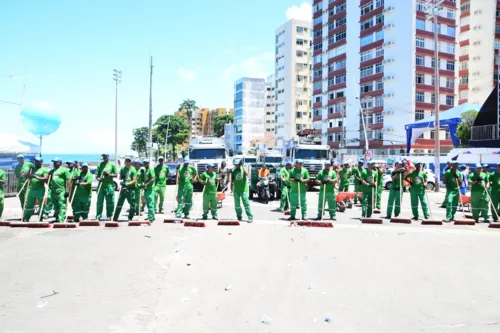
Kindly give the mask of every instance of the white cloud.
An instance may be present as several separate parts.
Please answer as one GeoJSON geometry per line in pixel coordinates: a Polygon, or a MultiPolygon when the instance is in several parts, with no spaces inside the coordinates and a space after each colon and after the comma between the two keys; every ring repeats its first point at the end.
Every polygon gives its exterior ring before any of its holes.
{"type": "Polygon", "coordinates": [[[266,78],[274,72],[274,52],[267,52],[254,56],[250,57],[246,59],[240,63],[236,64],[232,64],[222,71],[221,75],[223,79],[228,80],[235,80],[239,78],[244,76],[249,77],[266,78]]]}
{"type": "Polygon", "coordinates": [[[183,67],[182,67],[178,69],[177,73],[180,78],[184,81],[193,81],[196,77],[196,71],[194,70],[188,70],[183,67]]]}
{"type": "Polygon", "coordinates": [[[293,19],[295,19],[307,21],[311,21],[312,19],[312,7],[309,3],[305,2],[304,2],[299,6],[293,6],[289,7],[286,11],[286,16],[288,20],[293,19]]]}

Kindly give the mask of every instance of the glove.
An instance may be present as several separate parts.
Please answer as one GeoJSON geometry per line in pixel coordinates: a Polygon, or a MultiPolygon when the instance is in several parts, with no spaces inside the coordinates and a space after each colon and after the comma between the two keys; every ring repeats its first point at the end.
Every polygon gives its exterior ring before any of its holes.
{"type": "Polygon", "coordinates": [[[27,177],[31,179],[37,178],[36,177],[36,175],[34,174],[28,174],[27,177]]]}
{"type": "Polygon", "coordinates": [[[377,186],[373,183],[368,185],[371,187],[374,188],[377,186]]]}
{"type": "Polygon", "coordinates": [[[330,182],[327,180],[323,180],[322,183],[324,185],[328,184],[330,182]]]}
{"type": "Polygon", "coordinates": [[[300,179],[296,179],[296,180],[298,183],[302,183],[302,179],[298,178],[300,179]]]}
{"type": "Polygon", "coordinates": [[[64,195],[65,198],[68,198],[69,197],[69,193],[67,192],[65,192],[64,195]]]}
{"type": "Polygon", "coordinates": [[[143,183],[141,183],[140,188],[143,189],[145,188],[145,184],[143,183]]]}
{"type": "Polygon", "coordinates": [[[104,176],[109,176],[109,173],[107,171],[103,171],[102,174],[104,176]]]}
{"type": "Polygon", "coordinates": [[[50,170],[48,174],[51,175],[53,175],[55,170],[53,169],[51,170],[50,170]]]}
{"type": "Polygon", "coordinates": [[[191,185],[192,184],[195,184],[195,180],[191,179],[193,180],[190,180],[191,185]]]}
{"type": "Polygon", "coordinates": [[[124,181],[123,180],[120,184],[121,187],[126,187],[126,182],[124,181]]]}
{"type": "Polygon", "coordinates": [[[476,179],[477,183],[481,184],[483,180],[483,179],[479,177],[479,178],[476,179]]]}
{"type": "Polygon", "coordinates": [[[77,185],[77,186],[81,185],[81,181],[79,178],[77,181],[76,179],[75,185],[77,185]]]}

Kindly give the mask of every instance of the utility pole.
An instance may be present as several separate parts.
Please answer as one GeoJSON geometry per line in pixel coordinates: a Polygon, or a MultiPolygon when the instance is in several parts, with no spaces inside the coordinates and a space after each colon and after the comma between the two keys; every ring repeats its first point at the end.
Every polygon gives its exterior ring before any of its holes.
{"type": "Polygon", "coordinates": [[[366,116],[364,115],[368,110],[368,104],[372,99],[372,97],[366,97],[368,98],[363,98],[362,102],[360,99],[360,107],[361,117],[365,138],[365,157],[367,156],[369,149],[369,141],[367,133],[368,133],[367,122],[364,117],[366,116]],[[363,107],[362,103],[364,103],[366,107],[363,107]]]}
{"type": "Polygon", "coordinates": [[[121,70],[114,69],[113,72],[113,79],[115,82],[115,165],[118,166],[118,86],[121,82],[122,72],[121,70]]]}
{"type": "Polygon", "coordinates": [[[435,150],[435,171],[436,181],[435,192],[439,192],[440,186],[440,147],[440,119],[439,115],[440,109],[440,93],[439,89],[440,85],[439,68],[439,47],[438,36],[439,32],[438,17],[439,11],[444,0],[439,1],[435,0],[431,2],[431,0],[427,0],[427,6],[426,10],[427,20],[434,20],[434,44],[435,84],[435,124],[434,128],[435,150]]]}
{"type": "Polygon", "coordinates": [[[343,159],[344,155],[344,150],[346,146],[345,138],[346,134],[345,117],[346,108],[346,104],[347,103],[343,102],[339,104],[341,107],[342,127],[342,134],[341,138],[340,145],[339,144],[341,150],[340,157],[340,163],[344,163],[343,159]]]}
{"type": "Polygon", "coordinates": [[[153,144],[152,141],[152,86],[153,66],[153,58],[151,55],[150,60],[150,82],[149,103],[149,135],[147,149],[148,147],[148,158],[151,164],[152,159],[152,155],[151,152],[153,144]]]}

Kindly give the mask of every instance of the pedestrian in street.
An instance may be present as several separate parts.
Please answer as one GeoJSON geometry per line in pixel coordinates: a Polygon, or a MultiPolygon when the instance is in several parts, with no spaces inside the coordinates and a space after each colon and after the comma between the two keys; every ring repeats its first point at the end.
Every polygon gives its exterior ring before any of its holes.
{"type": "MultiPolygon", "coordinates": [[[[30,185],[27,192],[27,197],[26,206],[24,210],[23,221],[28,223],[34,212],[34,207],[37,200],[39,204],[42,207],[45,194],[45,184],[48,180],[48,175],[49,171],[42,166],[43,160],[41,157],[37,156],[34,160],[34,168],[30,171],[32,172],[25,175],[26,177],[30,178],[30,185]]],[[[43,221],[43,214],[41,219],[43,221]]]]}
{"type": "Polygon", "coordinates": [[[288,211],[290,207],[289,202],[289,190],[291,187],[291,185],[289,180],[290,176],[290,172],[292,168],[292,163],[288,160],[286,163],[285,167],[280,168],[281,187],[281,191],[280,208],[279,207],[280,212],[288,211]]]}
{"type": "Polygon", "coordinates": [[[133,166],[137,173],[137,180],[134,187],[135,191],[135,206],[134,210],[137,215],[140,215],[143,210],[144,212],[145,206],[145,200],[140,187],[140,183],[138,179],[141,174],[144,173],[143,162],[139,159],[135,159],[137,160],[133,161],[133,166]]]}
{"type": "MultiPolygon", "coordinates": [[[[450,161],[447,161],[447,165],[444,170],[443,174],[443,178],[444,180],[444,176],[446,172],[452,168],[452,161],[448,160],[450,161]]],[[[443,201],[440,207],[441,208],[446,208],[446,201],[447,200],[443,201]]]]}
{"type": "Polygon", "coordinates": [[[192,207],[193,185],[196,181],[198,176],[196,168],[190,165],[190,159],[186,156],[183,161],[183,165],[179,168],[178,173],[178,180],[179,180],[177,197],[178,199],[178,205],[176,215],[177,218],[180,218],[183,213],[186,219],[190,219],[189,218],[190,211],[192,207]]]}
{"type": "Polygon", "coordinates": [[[4,186],[6,183],[7,177],[6,179],[6,174],[4,170],[0,169],[0,218],[1,218],[3,213],[4,207],[4,186]]]}
{"type": "Polygon", "coordinates": [[[227,190],[227,186],[229,182],[229,178],[228,176],[230,171],[227,167],[226,165],[226,161],[222,161],[218,172],[218,191],[224,192],[227,190]]]}
{"type": "Polygon", "coordinates": [[[156,213],[163,214],[164,212],[164,202],[167,180],[170,171],[168,166],[164,164],[164,158],[160,157],[158,160],[158,165],[155,166],[154,171],[155,177],[155,199],[156,213]]]}
{"type": "Polygon", "coordinates": [[[209,209],[213,218],[211,219],[218,220],[217,211],[217,184],[218,176],[216,172],[214,172],[214,165],[209,162],[206,166],[206,170],[200,177],[200,184],[204,185],[203,196],[203,212],[202,219],[207,221],[209,209]]]}
{"type": "Polygon", "coordinates": [[[17,159],[18,163],[14,169],[14,173],[17,178],[17,189],[19,200],[20,200],[21,208],[23,208],[25,204],[26,194],[28,188],[27,179],[26,175],[31,173],[34,169],[34,165],[29,162],[25,162],[24,155],[20,154],[21,155],[17,155],[17,159]]]}
{"type": "Polygon", "coordinates": [[[139,182],[141,191],[145,199],[145,204],[148,209],[148,221],[152,223],[155,221],[155,200],[154,202],[155,193],[154,189],[155,175],[154,170],[150,166],[149,160],[145,159],[143,162],[144,167],[142,171],[138,175],[139,182]]]}
{"type": "Polygon", "coordinates": [[[453,221],[458,205],[460,193],[459,191],[461,184],[462,186],[461,174],[458,170],[458,162],[454,161],[452,164],[452,168],[445,172],[443,179],[443,182],[446,186],[446,197],[445,201],[446,205],[446,218],[442,221],[448,223],[453,221]]]}
{"type": "Polygon", "coordinates": [[[134,217],[136,208],[138,208],[137,204],[136,195],[137,171],[135,167],[132,167],[131,162],[132,162],[131,158],[126,158],[124,167],[121,168],[119,173],[120,185],[121,187],[116,207],[114,213],[113,217],[113,221],[118,221],[123,205],[126,199],[129,205],[128,217],[128,221],[132,221],[133,217],[134,217]]]}
{"type": "Polygon", "coordinates": [[[339,175],[339,182],[340,180],[339,187],[339,192],[349,192],[350,180],[352,173],[349,162],[345,162],[342,169],[340,170],[339,175]]]}
{"type": "Polygon", "coordinates": [[[319,172],[316,179],[316,183],[320,185],[320,191],[318,205],[318,215],[317,220],[322,220],[325,209],[328,203],[328,207],[329,215],[331,220],[336,220],[336,206],[335,185],[337,182],[337,175],[335,170],[331,168],[329,162],[325,162],[324,169],[319,172]]]}
{"type": "Polygon", "coordinates": [[[471,207],[473,219],[478,223],[480,217],[483,217],[484,222],[489,222],[488,210],[489,208],[489,200],[487,190],[488,192],[488,175],[482,171],[484,170],[481,164],[476,164],[475,172],[470,175],[468,180],[471,185],[471,207]]]}
{"type": "Polygon", "coordinates": [[[372,161],[367,163],[367,168],[363,168],[361,172],[360,177],[362,184],[362,218],[370,218],[373,213],[373,209],[376,202],[374,202],[376,193],[375,192],[378,173],[375,169],[375,165],[372,161]]]}
{"type": "Polygon", "coordinates": [[[413,164],[415,165],[415,170],[408,174],[405,179],[410,185],[410,190],[411,204],[413,216],[413,220],[419,220],[419,201],[421,203],[424,219],[428,219],[430,216],[430,214],[426,197],[427,177],[427,173],[421,169],[422,165],[421,161],[417,161],[413,164]]]}
{"type": "Polygon", "coordinates": [[[72,204],[73,215],[74,217],[74,222],[79,222],[81,218],[82,220],[87,220],[88,218],[91,203],[92,189],[93,176],[88,170],[88,164],[84,162],[81,166],[81,170],[77,170],[73,179],[73,191],[75,191],[72,204]]]}
{"type": "Polygon", "coordinates": [[[354,203],[357,204],[358,200],[358,193],[362,192],[363,186],[362,188],[363,182],[362,184],[361,174],[364,169],[363,164],[364,166],[364,162],[361,158],[358,161],[358,166],[353,168],[352,173],[354,177],[354,190],[356,194],[355,193],[354,199],[354,203]]]}
{"type": "Polygon", "coordinates": [[[490,174],[489,171],[489,165],[487,164],[483,164],[482,167],[482,174],[483,172],[486,176],[486,182],[488,182],[488,178],[490,174]]]}
{"type": "Polygon", "coordinates": [[[468,181],[469,175],[467,171],[467,168],[465,164],[461,164],[463,165],[460,165],[460,171],[461,175],[462,183],[460,187],[460,191],[461,195],[465,195],[467,193],[468,185],[468,181]]]}
{"type": "Polygon", "coordinates": [[[381,208],[381,204],[383,188],[383,183],[384,169],[382,165],[379,165],[374,168],[377,172],[377,183],[376,192],[377,190],[376,197],[376,203],[375,205],[376,209],[380,210],[381,208]]]}
{"type": "Polygon", "coordinates": [[[499,221],[499,216],[497,215],[500,211],[500,163],[497,163],[496,170],[495,172],[491,173],[488,179],[490,186],[491,191],[490,192],[492,208],[492,215],[494,223],[499,221]]]}
{"type": "Polygon", "coordinates": [[[66,208],[67,198],[69,197],[69,193],[67,190],[68,186],[68,182],[72,179],[69,170],[65,167],[62,166],[62,160],[59,158],[55,158],[57,159],[52,160],[53,164],[53,169],[49,171],[49,175],[50,179],[49,188],[51,196],[51,202],[53,203],[54,209],[55,222],[57,223],[65,221],[66,217],[66,208]]]}
{"type": "Polygon", "coordinates": [[[407,170],[401,161],[397,161],[395,164],[395,167],[391,174],[391,187],[390,187],[388,203],[386,219],[391,219],[392,213],[394,209],[394,216],[398,217],[401,211],[402,197],[402,186],[405,173],[407,170]]]}
{"type": "Polygon", "coordinates": [[[109,160],[109,154],[104,153],[106,154],[102,154],[103,161],[98,166],[96,172],[96,177],[99,182],[98,189],[97,203],[96,214],[96,219],[100,221],[102,214],[104,201],[106,201],[106,212],[107,220],[111,220],[115,204],[115,189],[114,178],[116,178],[118,173],[116,165],[109,160]]]}
{"type": "Polygon", "coordinates": [[[303,161],[302,159],[297,159],[295,163],[295,167],[290,171],[290,180],[291,184],[290,197],[290,216],[289,220],[296,220],[296,210],[300,202],[300,208],[303,221],[307,219],[307,185],[310,180],[310,178],[308,170],[302,167],[303,161]]]}
{"type": "Polygon", "coordinates": [[[243,204],[249,223],[253,223],[253,216],[250,205],[249,200],[248,173],[243,164],[243,160],[239,158],[235,158],[233,162],[235,167],[231,172],[231,191],[234,196],[235,211],[237,216],[238,222],[242,220],[242,213],[241,202],[243,204]]]}

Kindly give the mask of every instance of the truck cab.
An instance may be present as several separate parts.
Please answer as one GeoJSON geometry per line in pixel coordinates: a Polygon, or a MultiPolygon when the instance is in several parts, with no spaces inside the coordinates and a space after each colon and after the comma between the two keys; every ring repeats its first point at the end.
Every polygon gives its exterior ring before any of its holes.
{"type": "Polygon", "coordinates": [[[223,139],[211,137],[198,137],[193,139],[189,145],[189,149],[188,154],[192,164],[197,168],[198,175],[206,171],[206,165],[210,163],[214,165],[214,169],[217,173],[223,160],[227,163],[231,153],[227,147],[223,139]]]}
{"type": "Polygon", "coordinates": [[[332,156],[330,147],[327,145],[315,145],[312,139],[299,137],[298,139],[291,139],[286,145],[286,158],[284,162],[287,160],[294,161],[297,159],[303,159],[303,167],[307,169],[309,173],[310,179],[315,179],[320,170],[322,170],[324,163],[330,161],[332,156]]]}

